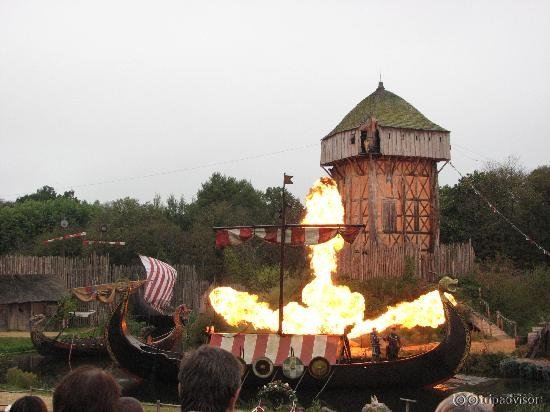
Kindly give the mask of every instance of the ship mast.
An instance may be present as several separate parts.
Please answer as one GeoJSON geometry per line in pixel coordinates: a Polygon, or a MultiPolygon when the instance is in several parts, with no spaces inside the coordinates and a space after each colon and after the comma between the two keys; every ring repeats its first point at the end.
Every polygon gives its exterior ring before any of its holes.
{"type": "Polygon", "coordinates": [[[284,176],[282,190],[281,222],[281,226],[280,255],[280,268],[279,291],[279,309],[278,330],[278,334],[282,336],[283,330],[283,320],[284,316],[283,312],[284,302],[284,273],[286,229],[286,212],[285,189],[285,184],[293,184],[292,179],[293,176],[286,175],[284,172],[284,176]]]}

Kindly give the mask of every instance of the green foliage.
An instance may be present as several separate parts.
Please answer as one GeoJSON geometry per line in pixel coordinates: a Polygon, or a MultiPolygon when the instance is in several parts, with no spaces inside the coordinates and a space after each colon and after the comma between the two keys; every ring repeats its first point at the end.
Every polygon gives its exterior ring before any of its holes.
{"type": "MultiPolygon", "coordinates": [[[[90,204],[75,198],[73,192],[66,192],[62,195],[56,193],[52,187],[46,186],[32,194],[21,197],[15,202],[0,202],[0,253],[12,253],[46,255],[59,255],[63,252],[69,256],[84,256],[91,252],[102,254],[109,253],[112,264],[139,264],[138,254],[148,255],[172,263],[186,263],[195,266],[203,279],[229,279],[239,272],[235,267],[225,267],[224,252],[215,249],[213,226],[272,224],[278,222],[281,205],[281,188],[268,188],[265,192],[255,189],[250,182],[214,173],[202,186],[193,200],[188,203],[171,195],[164,201],[157,195],[152,202],[141,203],[135,199],[125,198],[102,204],[98,203],[90,204]],[[126,241],[126,247],[96,245],[83,247],[80,238],[43,244],[42,240],[84,230],[88,233],[87,239],[126,241]],[[61,229],[60,222],[65,217],[69,222],[69,229],[61,229]],[[108,230],[105,234],[99,230],[102,225],[107,225],[108,230]]],[[[251,275],[251,268],[263,265],[270,266],[277,264],[279,252],[277,248],[262,242],[249,242],[237,251],[237,261],[249,266],[241,276],[251,275]]],[[[287,191],[286,196],[288,221],[299,221],[304,209],[298,200],[287,191]]],[[[305,259],[303,247],[288,251],[287,258],[288,267],[301,268],[305,259]]]]}
{"type": "Polygon", "coordinates": [[[293,404],[297,404],[298,400],[296,393],[290,386],[288,383],[283,382],[280,380],[276,380],[270,382],[262,387],[258,392],[257,396],[260,401],[267,406],[277,410],[281,409],[283,406],[292,407],[293,404]]]}
{"type": "Polygon", "coordinates": [[[518,270],[509,259],[500,259],[488,261],[482,265],[470,276],[460,278],[457,296],[461,302],[467,302],[483,314],[484,308],[478,306],[479,298],[479,288],[481,287],[483,299],[488,302],[492,312],[499,310],[502,314],[518,323],[518,334],[523,335],[550,313],[550,268],[541,266],[531,269],[518,270]]]}
{"type": "Polygon", "coordinates": [[[70,319],[72,312],[76,311],[78,306],[78,302],[76,298],[72,295],[64,295],[57,303],[57,311],[55,315],[56,320],[70,319]]]}
{"type": "MultiPolygon", "coordinates": [[[[281,190],[277,188],[268,188],[265,193],[253,188],[250,182],[215,173],[202,186],[194,200],[185,207],[186,222],[184,226],[186,233],[184,241],[184,261],[193,263],[201,275],[206,279],[220,278],[237,282],[250,277],[252,269],[262,264],[272,265],[278,263],[279,249],[258,241],[250,241],[231,252],[214,249],[212,226],[232,226],[258,224],[273,224],[278,222],[281,205],[281,190]],[[228,253],[234,254],[225,258],[228,253]]],[[[302,214],[304,208],[295,197],[287,193],[287,207],[289,219],[302,214]]],[[[287,260],[289,267],[296,267],[303,263],[304,252],[302,247],[299,251],[289,249],[287,260]]]]}
{"type": "Polygon", "coordinates": [[[31,372],[26,372],[16,367],[13,367],[6,370],[6,382],[8,386],[20,389],[28,389],[37,383],[38,379],[37,375],[31,372]]]}
{"type": "Polygon", "coordinates": [[[222,330],[226,331],[230,330],[223,319],[213,311],[207,311],[207,312],[197,314],[199,315],[192,314],[186,327],[186,338],[184,344],[185,349],[195,348],[206,342],[206,338],[207,336],[205,332],[207,326],[214,326],[214,330],[222,330]]]}
{"type": "Polygon", "coordinates": [[[323,408],[321,401],[317,398],[313,400],[311,406],[305,410],[307,411],[305,412],[322,412],[322,408],[323,408]]]}
{"type": "Polygon", "coordinates": [[[147,324],[146,322],[137,320],[133,317],[129,315],[126,319],[126,323],[130,334],[136,336],[140,336],[142,331],[147,324]]]}
{"type": "Polygon", "coordinates": [[[494,353],[476,354],[470,353],[461,372],[466,374],[489,377],[501,377],[500,367],[500,363],[507,358],[507,355],[503,353],[494,353]]]}
{"type": "Polygon", "coordinates": [[[542,166],[529,173],[525,172],[512,158],[501,164],[490,164],[482,171],[476,171],[460,179],[455,186],[444,186],[440,189],[441,243],[465,242],[471,239],[477,257],[483,259],[496,257],[500,255],[506,256],[522,267],[532,267],[538,264],[550,262],[545,256],[507,223],[498,214],[493,212],[482,198],[474,192],[472,185],[509,219],[540,244],[549,248],[550,241],[550,166],[542,166]]]}
{"type": "Polygon", "coordinates": [[[529,380],[544,381],[550,381],[550,366],[523,361],[515,358],[508,358],[501,361],[499,365],[500,370],[503,376],[509,378],[520,378],[529,380]]]}
{"type": "Polygon", "coordinates": [[[408,256],[405,256],[405,269],[404,274],[403,276],[406,281],[410,281],[414,279],[416,271],[416,264],[415,259],[411,256],[406,255],[408,256]]]}
{"type": "MultiPolygon", "coordinates": [[[[13,203],[0,204],[0,253],[31,253],[40,255],[49,254],[61,254],[62,242],[55,242],[44,245],[40,241],[53,237],[60,236],[68,232],[60,227],[60,222],[64,217],[68,220],[71,232],[77,232],[86,228],[92,217],[100,208],[96,205],[91,205],[72,197],[60,196],[43,200],[30,196],[24,201],[24,197],[13,203]]],[[[82,252],[81,241],[77,239],[64,241],[63,246],[67,255],[78,255],[82,252]]]]}

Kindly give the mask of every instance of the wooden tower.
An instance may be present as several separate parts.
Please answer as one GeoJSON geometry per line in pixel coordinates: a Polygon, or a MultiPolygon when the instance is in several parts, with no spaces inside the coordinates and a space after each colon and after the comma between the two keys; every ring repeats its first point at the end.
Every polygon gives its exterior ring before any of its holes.
{"type": "Polygon", "coordinates": [[[378,88],[361,102],[322,140],[320,165],[338,182],[345,209],[345,224],[363,223],[367,228],[351,246],[346,245],[340,256],[339,272],[344,275],[363,278],[373,276],[364,273],[366,257],[373,248],[378,248],[382,245],[389,247],[412,244],[424,254],[432,253],[439,244],[439,223],[437,162],[450,160],[450,132],[432,122],[410,104],[400,97],[386,90],[380,81],[378,88]]]}

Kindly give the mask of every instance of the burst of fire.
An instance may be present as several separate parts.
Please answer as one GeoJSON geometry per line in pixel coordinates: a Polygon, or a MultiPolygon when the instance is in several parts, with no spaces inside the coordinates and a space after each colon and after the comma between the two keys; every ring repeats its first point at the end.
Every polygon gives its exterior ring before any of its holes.
{"type": "MultiPolygon", "coordinates": [[[[369,332],[375,326],[380,332],[392,325],[399,325],[403,327],[425,326],[436,327],[444,322],[443,308],[437,291],[430,292],[411,302],[404,302],[388,308],[384,314],[374,319],[364,319],[365,304],[364,297],[360,294],[352,291],[346,286],[333,284],[332,275],[337,270],[337,253],[344,246],[344,240],[338,235],[330,241],[309,247],[310,266],[315,278],[303,288],[302,295],[302,304],[295,302],[288,303],[284,308],[283,332],[291,334],[314,334],[325,333],[342,334],[347,326],[353,326],[350,337],[356,337],[369,332]]],[[[213,308],[231,325],[235,326],[243,322],[251,323],[255,328],[276,331],[278,327],[278,310],[272,310],[266,302],[260,302],[257,295],[237,291],[228,287],[218,287],[211,292],[209,296],[213,308]]],[[[320,178],[313,186],[306,197],[306,207],[307,213],[302,223],[307,224],[335,224],[344,223],[344,210],[335,181],[329,178],[320,178]]]]}

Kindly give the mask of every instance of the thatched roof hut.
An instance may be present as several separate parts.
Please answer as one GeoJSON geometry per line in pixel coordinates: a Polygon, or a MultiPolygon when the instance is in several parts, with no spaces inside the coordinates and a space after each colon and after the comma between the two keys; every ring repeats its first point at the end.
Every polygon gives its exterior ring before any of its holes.
{"type": "Polygon", "coordinates": [[[67,292],[59,280],[54,275],[2,275],[0,278],[0,330],[28,330],[29,326],[29,319],[33,314],[43,313],[47,315],[55,313],[57,301],[63,297],[67,292]]]}

